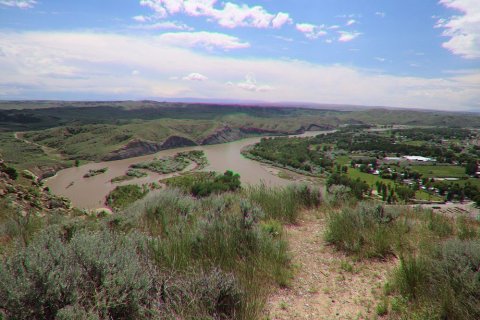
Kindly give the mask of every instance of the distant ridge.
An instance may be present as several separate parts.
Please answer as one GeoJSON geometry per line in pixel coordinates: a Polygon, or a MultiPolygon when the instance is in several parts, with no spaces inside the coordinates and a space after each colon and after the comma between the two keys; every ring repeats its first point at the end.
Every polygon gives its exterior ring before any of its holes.
{"type": "Polygon", "coordinates": [[[0,110],[17,109],[37,109],[63,107],[96,107],[110,105],[128,107],[139,107],[143,104],[144,107],[155,106],[160,106],[164,104],[171,106],[200,105],[206,105],[244,107],[265,107],[288,108],[317,109],[322,110],[347,111],[386,110],[432,112],[459,114],[479,114],[480,110],[473,109],[469,110],[459,110],[459,111],[431,109],[416,107],[398,107],[374,105],[336,104],[328,103],[292,102],[269,102],[253,100],[217,99],[190,98],[169,98],[134,100],[0,100],[0,110]]]}

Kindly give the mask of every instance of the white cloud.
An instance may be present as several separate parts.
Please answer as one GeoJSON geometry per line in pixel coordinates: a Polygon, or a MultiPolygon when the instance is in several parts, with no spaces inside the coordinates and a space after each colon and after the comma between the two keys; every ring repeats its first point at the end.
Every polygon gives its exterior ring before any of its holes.
{"type": "Polygon", "coordinates": [[[349,26],[350,26],[356,23],[357,21],[355,19],[351,19],[347,21],[346,25],[349,26]]]}
{"type": "Polygon", "coordinates": [[[380,17],[383,18],[386,16],[386,13],[381,11],[377,11],[376,13],[375,11],[375,15],[380,17]]]}
{"type": "Polygon", "coordinates": [[[293,20],[290,18],[288,13],[285,13],[281,12],[277,14],[275,18],[273,18],[272,23],[272,27],[275,28],[279,28],[288,23],[289,24],[293,23],[293,20]]]}
{"type": "Polygon", "coordinates": [[[181,13],[191,16],[204,16],[214,20],[221,26],[229,28],[243,27],[266,28],[279,28],[288,23],[292,23],[292,19],[290,18],[288,13],[280,12],[273,14],[268,12],[261,6],[249,6],[245,4],[240,5],[230,2],[222,3],[222,7],[218,8],[215,7],[217,0],[141,0],[140,5],[148,7],[154,11],[158,18],[162,18],[181,13]]]}
{"type": "Polygon", "coordinates": [[[241,82],[236,83],[236,84],[232,82],[227,82],[227,85],[232,86],[236,86],[235,85],[239,88],[247,91],[258,92],[265,92],[274,90],[274,88],[268,85],[259,85],[256,80],[254,75],[253,74],[249,74],[245,76],[245,80],[241,82]]]}
{"type": "Polygon", "coordinates": [[[201,32],[185,32],[165,33],[160,35],[158,39],[167,44],[182,47],[202,47],[211,50],[216,48],[226,50],[247,48],[251,45],[247,42],[242,42],[236,37],[220,33],[210,32],[201,32]]]}
{"type": "Polygon", "coordinates": [[[387,60],[385,58],[379,57],[375,57],[374,59],[380,62],[384,62],[387,60]]]}
{"type": "Polygon", "coordinates": [[[37,1],[35,0],[0,0],[0,5],[11,7],[14,7],[22,9],[27,9],[32,8],[36,5],[37,1]]]}
{"type": "Polygon", "coordinates": [[[441,27],[445,29],[443,35],[450,38],[448,41],[443,43],[443,47],[449,50],[453,53],[468,59],[473,59],[480,58],[480,4],[478,0],[440,0],[440,3],[446,7],[460,11],[463,14],[453,16],[448,19],[439,19],[434,27],[441,27]]]}
{"type": "Polygon", "coordinates": [[[195,81],[202,82],[208,80],[208,77],[205,76],[199,73],[190,73],[190,74],[182,78],[184,80],[191,81],[195,81]]]}
{"type": "Polygon", "coordinates": [[[185,24],[179,22],[173,21],[163,21],[165,22],[160,22],[148,24],[143,24],[137,25],[133,27],[134,29],[151,30],[160,30],[164,29],[181,30],[191,31],[195,30],[191,27],[185,24]]]}
{"type": "Polygon", "coordinates": [[[442,77],[430,78],[387,75],[340,65],[323,65],[296,60],[250,59],[220,56],[186,48],[173,47],[157,36],[120,35],[83,32],[23,32],[1,31],[0,38],[3,53],[0,57],[0,94],[3,99],[43,99],[47,97],[89,99],[96,97],[108,99],[158,99],[172,97],[193,97],[219,99],[240,99],[274,101],[300,101],[324,103],[377,105],[455,110],[474,108],[480,109],[478,98],[480,94],[480,70],[459,74],[446,74],[442,77]],[[189,81],[171,81],[171,77],[177,75],[189,75],[192,71],[210,77],[198,87],[189,81]],[[245,74],[255,74],[257,81],[251,76],[242,81],[224,85],[233,79],[244,79],[245,74]],[[142,70],[138,75],[132,76],[132,70],[142,70]]]}
{"type": "Polygon", "coordinates": [[[348,42],[353,40],[362,34],[358,32],[353,32],[339,31],[340,36],[338,39],[339,42],[348,42]]]}
{"type": "Polygon", "coordinates": [[[131,72],[132,76],[136,76],[140,75],[140,72],[138,70],[134,70],[131,72]]]}
{"type": "Polygon", "coordinates": [[[316,39],[322,36],[328,35],[327,34],[327,32],[323,29],[325,29],[325,25],[319,25],[319,26],[307,23],[300,23],[296,24],[296,29],[301,32],[309,39],[316,39]]]}
{"type": "Polygon", "coordinates": [[[142,15],[138,15],[133,17],[132,18],[132,19],[138,22],[143,23],[150,21],[151,21],[151,17],[142,15]]]}

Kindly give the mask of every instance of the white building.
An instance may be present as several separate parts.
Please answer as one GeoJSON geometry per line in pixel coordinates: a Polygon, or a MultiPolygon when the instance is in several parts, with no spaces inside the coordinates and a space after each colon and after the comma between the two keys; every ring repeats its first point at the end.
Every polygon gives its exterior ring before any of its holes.
{"type": "Polygon", "coordinates": [[[406,156],[402,157],[409,161],[429,162],[437,161],[435,159],[431,158],[424,157],[420,156],[406,156]]]}

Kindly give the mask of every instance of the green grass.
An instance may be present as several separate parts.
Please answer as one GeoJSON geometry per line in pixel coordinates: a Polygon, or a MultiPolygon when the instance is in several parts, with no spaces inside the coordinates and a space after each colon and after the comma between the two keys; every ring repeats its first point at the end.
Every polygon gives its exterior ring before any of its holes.
{"type": "Polygon", "coordinates": [[[107,197],[107,203],[112,209],[116,211],[121,210],[126,208],[136,201],[144,197],[148,192],[145,188],[137,185],[126,185],[124,186],[118,186],[112,191],[111,191],[107,197]]]}
{"type": "Polygon", "coordinates": [[[332,212],[327,217],[327,224],[324,237],[327,242],[332,244],[338,249],[364,258],[375,257],[384,258],[389,255],[396,253],[397,248],[405,246],[408,240],[404,235],[407,228],[403,223],[396,209],[392,208],[386,208],[378,204],[364,202],[355,207],[345,207],[339,212],[332,212]]]}
{"type": "Polygon", "coordinates": [[[417,140],[410,140],[412,141],[408,141],[402,142],[407,145],[417,146],[421,146],[425,144],[426,143],[425,141],[417,140]]]}
{"type": "Polygon", "coordinates": [[[415,198],[419,200],[436,201],[442,201],[443,199],[444,198],[434,194],[431,194],[423,190],[417,190],[415,193],[415,198]]]}
{"type": "Polygon", "coordinates": [[[263,185],[249,186],[243,191],[250,200],[261,208],[265,214],[265,218],[269,219],[273,219],[287,223],[294,223],[297,221],[301,208],[307,208],[318,207],[322,202],[322,197],[319,189],[305,185],[293,185],[282,188],[271,188],[263,185]]]}
{"type": "Polygon", "coordinates": [[[416,255],[408,255],[401,258],[401,262],[392,276],[392,281],[396,294],[408,302],[405,308],[400,309],[395,313],[399,318],[426,319],[478,319],[480,315],[480,304],[476,296],[480,289],[478,280],[479,272],[477,267],[480,262],[480,244],[479,239],[463,241],[451,239],[444,242],[436,243],[429,251],[423,251],[416,255]]]}
{"type": "Polygon", "coordinates": [[[454,184],[452,183],[457,183],[462,186],[468,183],[469,183],[480,188],[480,179],[478,178],[467,178],[469,179],[454,181],[444,181],[447,183],[454,184]]]}
{"type": "Polygon", "coordinates": [[[349,168],[347,174],[350,178],[355,179],[359,178],[360,180],[364,181],[371,187],[375,187],[377,181],[378,182],[382,182],[390,186],[391,187],[395,186],[394,185],[393,181],[388,179],[383,179],[376,175],[365,173],[356,168],[349,168]]]}
{"type": "Polygon", "coordinates": [[[69,166],[73,165],[73,161],[68,161],[60,160],[56,157],[47,155],[41,148],[35,145],[23,142],[14,138],[13,133],[0,133],[0,154],[2,159],[20,170],[27,169],[34,171],[38,173],[38,168],[61,166],[69,166]]]}
{"type": "Polygon", "coordinates": [[[465,168],[460,166],[454,166],[430,165],[422,166],[424,165],[411,166],[413,171],[416,171],[420,173],[425,177],[447,177],[458,178],[465,177],[465,168]]]}
{"type": "Polygon", "coordinates": [[[335,162],[340,165],[345,165],[349,166],[351,162],[351,158],[348,156],[340,156],[335,158],[335,162]]]}

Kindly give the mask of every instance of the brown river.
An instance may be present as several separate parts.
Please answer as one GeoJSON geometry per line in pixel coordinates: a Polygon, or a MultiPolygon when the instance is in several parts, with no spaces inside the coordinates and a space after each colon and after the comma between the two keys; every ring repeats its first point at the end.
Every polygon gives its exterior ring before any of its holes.
{"type": "MultiPolygon", "coordinates": [[[[60,171],[53,177],[48,179],[44,182],[54,194],[69,198],[75,207],[87,209],[103,208],[106,196],[118,185],[131,184],[141,184],[156,182],[161,179],[177,175],[175,174],[158,174],[149,171],[147,177],[134,179],[120,183],[110,183],[111,179],[124,175],[130,165],[141,162],[151,160],[156,157],[163,157],[175,154],[182,151],[197,150],[203,150],[209,162],[208,166],[202,170],[223,172],[229,169],[240,174],[242,183],[247,184],[253,184],[264,183],[271,186],[276,185],[280,186],[290,184],[290,180],[283,179],[268,170],[267,166],[255,161],[246,158],[241,155],[241,149],[260,141],[261,137],[254,137],[223,144],[189,147],[164,150],[154,154],[114,161],[91,163],[78,167],[72,167],[60,171]],[[82,178],[90,169],[100,169],[108,168],[107,172],[90,178],[82,178]]],[[[305,137],[328,133],[333,131],[310,131],[298,136],[305,137]]]]}

